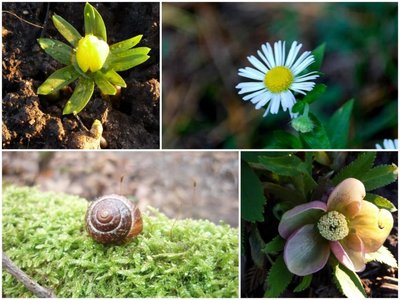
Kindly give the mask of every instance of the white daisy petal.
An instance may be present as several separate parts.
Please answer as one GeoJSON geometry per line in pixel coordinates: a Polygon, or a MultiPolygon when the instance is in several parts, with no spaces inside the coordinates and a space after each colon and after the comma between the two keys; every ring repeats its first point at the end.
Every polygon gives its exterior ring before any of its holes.
{"type": "Polygon", "coordinates": [[[310,52],[304,52],[293,64],[290,68],[293,72],[308,56],[309,56],[310,52]]]}
{"type": "Polygon", "coordinates": [[[254,97],[252,97],[254,98],[250,100],[253,104],[257,104],[260,101],[269,94],[267,93],[269,92],[265,91],[263,93],[254,97]]]}
{"type": "Polygon", "coordinates": [[[272,68],[269,62],[264,55],[259,49],[257,52],[257,53],[259,56],[267,66],[270,70],[272,68]]]}
{"type": "Polygon", "coordinates": [[[319,75],[312,75],[307,77],[301,78],[296,78],[294,82],[294,83],[298,83],[307,81],[315,79],[319,77],[319,75]]]}
{"type": "Polygon", "coordinates": [[[297,68],[293,70],[294,75],[296,75],[300,73],[304,70],[315,61],[313,57],[309,57],[303,61],[300,65],[296,67],[297,68]]]}
{"type": "Polygon", "coordinates": [[[265,65],[254,56],[249,56],[248,59],[253,65],[254,66],[260,71],[264,73],[266,73],[268,70],[265,65]]]}
{"type": "Polygon", "coordinates": [[[271,107],[271,102],[270,102],[267,107],[265,113],[264,111],[263,117],[267,116],[270,111],[271,107]]]}
{"type": "Polygon", "coordinates": [[[272,68],[276,66],[274,57],[271,45],[268,43],[264,44],[266,45],[262,45],[262,51],[263,51],[265,56],[268,60],[269,61],[272,68]]]}
{"type": "Polygon", "coordinates": [[[297,44],[296,40],[295,42],[293,42],[287,58],[285,66],[288,66],[286,67],[291,68],[292,65],[296,58],[299,51],[302,46],[302,44],[297,44]]]}
{"type": "Polygon", "coordinates": [[[273,114],[277,114],[279,110],[281,97],[280,94],[274,94],[271,101],[272,102],[271,105],[271,113],[273,114]]]}
{"type": "Polygon", "coordinates": [[[265,76],[263,73],[253,68],[247,67],[244,69],[239,69],[239,71],[238,75],[244,77],[257,80],[263,80],[265,76]]]}
{"type": "Polygon", "coordinates": [[[277,66],[278,66],[282,65],[281,60],[281,41],[279,41],[274,43],[274,47],[275,61],[277,66]]]}
{"type": "Polygon", "coordinates": [[[239,89],[242,88],[249,88],[256,87],[265,88],[265,86],[263,82],[244,82],[240,83],[235,87],[239,89]]]}
{"type": "Polygon", "coordinates": [[[271,93],[267,93],[256,105],[255,107],[256,109],[260,109],[261,108],[271,100],[272,96],[272,94],[271,93]]]}
{"type": "Polygon", "coordinates": [[[282,50],[281,60],[281,64],[282,66],[285,65],[285,57],[286,47],[286,43],[284,40],[283,45],[281,48],[282,50]]]}
{"type": "Polygon", "coordinates": [[[253,98],[254,97],[266,91],[264,90],[266,89],[262,89],[262,90],[249,94],[243,97],[242,99],[246,101],[253,98]]]}

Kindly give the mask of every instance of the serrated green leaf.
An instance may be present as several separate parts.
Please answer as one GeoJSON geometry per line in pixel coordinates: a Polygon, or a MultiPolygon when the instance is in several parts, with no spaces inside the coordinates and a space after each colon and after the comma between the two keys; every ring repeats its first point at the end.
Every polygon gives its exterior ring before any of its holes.
{"type": "Polygon", "coordinates": [[[116,86],[125,87],[127,87],[126,83],[124,80],[118,73],[111,69],[104,73],[103,74],[107,80],[116,86]]]}
{"type": "Polygon", "coordinates": [[[370,191],[387,185],[397,180],[397,166],[394,164],[390,165],[381,165],[373,168],[364,174],[361,175],[358,179],[362,181],[365,187],[366,191],[370,191]]]}
{"type": "Polygon", "coordinates": [[[60,16],[59,16],[55,14],[52,18],[54,25],[61,34],[71,45],[75,47],[77,46],[78,42],[82,37],[78,31],[68,22],[60,16]]]}
{"type": "Polygon", "coordinates": [[[77,114],[86,106],[92,95],[94,90],[94,81],[91,79],[84,78],[80,78],[80,79],[71,97],[67,102],[65,106],[63,111],[63,115],[69,114],[74,113],[72,114],[77,114]]]}
{"type": "Polygon", "coordinates": [[[86,3],[84,10],[85,35],[91,34],[98,37],[107,42],[107,37],[106,28],[103,20],[101,16],[97,10],[91,5],[88,3],[86,3]]]}
{"type": "Polygon", "coordinates": [[[62,88],[68,85],[78,78],[79,76],[75,69],[72,65],[68,66],[60,69],[51,74],[39,87],[36,94],[43,95],[47,95],[56,92],[62,88]]]}
{"type": "Polygon", "coordinates": [[[134,54],[132,55],[121,57],[112,57],[111,60],[111,68],[118,72],[119,71],[124,71],[134,67],[143,63],[148,60],[150,56],[148,55],[144,55],[140,54],[138,55],[134,54]]]}
{"type": "Polygon", "coordinates": [[[294,176],[306,173],[308,173],[302,160],[293,154],[288,154],[286,155],[272,157],[270,156],[259,156],[259,160],[266,168],[268,170],[282,176],[294,176]]]}
{"type": "Polygon", "coordinates": [[[262,251],[265,253],[275,255],[277,254],[284,249],[285,241],[283,238],[278,235],[275,237],[269,242],[265,245],[262,251]]]}
{"type": "Polygon", "coordinates": [[[103,94],[108,95],[115,95],[117,91],[117,90],[113,84],[109,82],[105,76],[100,72],[96,72],[94,75],[94,79],[96,84],[99,88],[103,94]]]}
{"type": "Polygon", "coordinates": [[[395,258],[391,252],[384,246],[382,246],[382,247],[378,249],[378,251],[371,253],[367,253],[365,254],[365,258],[367,262],[373,261],[377,261],[379,262],[395,268],[398,268],[397,262],[395,258]]]}
{"type": "Polygon", "coordinates": [[[38,42],[40,46],[45,52],[56,60],[63,64],[67,65],[71,64],[71,57],[73,49],[71,47],[64,43],[56,40],[45,38],[40,38],[39,37],[38,42]]]}
{"type": "Polygon", "coordinates": [[[262,249],[264,248],[265,244],[261,237],[257,228],[257,227],[253,226],[251,233],[250,231],[249,240],[250,248],[251,252],[251,256],[254,263],[258,268],[263,268],[264,266],[265,255],[263,254],[262,249]]]}
{"type": "Polygon", "coordinates": [[[336,261],[333,265],[333,273],[334,281],[341,292],[348,298],[353,299],[366,298],[366,294],[360,279],[356,273],[351,271],[341,264],[336,261]]]}
{"type": "Polygon", "coordinates": [[[127,50],[137,45],[141,40],[143,36],[144,35],[138,35],[136,36],[131,38],[114,44],[110,46],[110,52],[114,54],[127,50]]]}
{"type": "Polygon", "coordinates": [[[331,147],[329,139],[326,131],[324,127],[321,123],[317,118],[316,116],[310,113],[309,116],[312,121],[313,122],[315,127],[314,128],[311,132],[305,133],[299,133],[300,138],[308,148],[317,149],[330,149],[331,147]]]}
{"type": "Polygon", "coordinates": [[[266,203],[266,198],[264,197],[263,188],[259,179],[255,173],[251,168],[248,163],[242,160],[241,163],[241,217],[245,220],[251,222],[255,222],[257,221],[262,222],[264,219],[263,215],[264,207],[266,203]]]}
{"type": "Polygon", "coordinates": [[[301,281],[298,285],[294,290],[294,292],[299,292],[303,291],[309,287],[312,281],[313,276],[311,273],[310,275],[304,276],[301,281]]]}
{"type": "Polygon", "coordinates": [[[302,147],[301,141],[295,136],[287,132],[281,130],[277,130],[272,133],[272,136],[271,141],[267,144],[265,148],[274,149],[301,149],[302,147]]]}
{"type": "Polygon", "coordinates": [[[290,283],[292,279],[293,275],[287,268],[283,259],[283,255],[280,255],[272,266],[268,273],[267,282],[267,289],[263,297],[272,298],[276,298],[280,296],[285,290],[290,283]]]}
{"type": "Polygon", "coordinates": [[[353,177],[354,178],[359,178],[364,174],[371,168],[376,157],[376,152],[364,152],[366,153],[361,153],[357,158],[348,165],[341,170],[332,180],[332,182],[336,185],[338,184],[345,179],[353,177]]]}
{"type": "Polygon", "coordinates": [[[321,95],[325,93],[327,86],[324,84],[316,84],[314,88],[309,92],[305,95],[303,99],[295,103],[295,104],[292,109],[292,112],[297,113],[299,112],[302,113],[306,104],[310,104],[317,100],[321,95]]]}
{"type": "Polygon", "coordinates": [[[373,194],[371,193],[367,193],[365,198],[363,199],[370,202],[376,205],[377,207],[386,209],[390,211],[391,212],[396,212],[397,210],[397,209],[392,202],[385,198],[379,195],[373,194]]]}
{"type": "Polygon", "coordinates": [[[354,100],[352,99],[348,101],[342,106],[338,109],[330,119],[327,128],[327,132],[329,136],[332,148],[337,149],[342,149],[347,148],[348,144],[349,129],[350,121],[354,100]]]}

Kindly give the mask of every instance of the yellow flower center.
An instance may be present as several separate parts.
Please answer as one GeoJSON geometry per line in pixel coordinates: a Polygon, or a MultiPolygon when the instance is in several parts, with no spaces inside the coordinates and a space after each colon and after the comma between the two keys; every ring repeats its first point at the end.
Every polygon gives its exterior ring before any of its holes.
{"type": "Polygon", "coordinates": [[[346,218],[344,215],[336,211],[330,211],[319,219],[317,226],[320,233],[324,238],[331,241],[335,241],[340,240],[347,236],[349,232],[349,230],[346,218]]]}
{"type": "Polygon", "coordinates": [[[109,48],[108,44],[104,41],[97,38],[96,36],[89,34],[79,40],[78,45],[76,49],[76,56],[77,62],[79,66],[83,72],[91,71],[92,72],[96,72],[102,68],[106,60],[109,53],[109,48]]]}
{"type": "Polygon", "coordinates": [[[265,76],[264,81],[265,86],[267,87],[270,92],[275,93],[279,93],[288,90],[292,83],[294,79],[294,77],[290,69],[286,67],[282,66],[277,66],[268,71],[265,76]]]}

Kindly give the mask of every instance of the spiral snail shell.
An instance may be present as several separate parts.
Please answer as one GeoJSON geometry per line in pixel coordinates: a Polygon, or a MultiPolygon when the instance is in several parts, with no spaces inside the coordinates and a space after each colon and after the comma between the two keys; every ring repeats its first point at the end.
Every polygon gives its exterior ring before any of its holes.
{"type": "Polygon", "coordinates": [[[130,201],[126,198],[120,195],[111,194],[101,197],[89,205],[85,218],[86,222],[86,229],[88,233],[93,239],[102,244],[119,243],[123,243],[136,236],[142,231],[143,227],[142,219],[140,210],[130,201]]]}

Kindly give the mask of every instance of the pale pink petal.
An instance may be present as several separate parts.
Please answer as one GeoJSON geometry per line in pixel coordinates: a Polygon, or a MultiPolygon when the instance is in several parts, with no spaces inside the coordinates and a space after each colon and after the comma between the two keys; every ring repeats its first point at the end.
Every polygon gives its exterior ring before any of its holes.
{"type": "Polygon", "coordinates": [[[365,250],[363,242],[355,233],[350,233],[347,237],[340,241],[341,246],[342,245],[343,249],[346,253],[352,262],[354,266],[354,271],[359,272],[360,272],[364,270],[366,266],[365,261],[365,250]]]}
{"type": "Polygon", "coordinates": [[[353,263],[348,255],[342,246],[338,241],[330,241],[329,243],[332,252],[338,260],[341,263],[349,269],[353,271],[355,271],[355,267],[353,263]]]}
{"type": "Polygon", "coordinates": [[[365,188],[362,182],[354,178],[347,178],[337,185],[330,195],[327,203],[328,211],[337,211],[343,213],[346,217],[350,218],[351,217],[345,214],[349,213],[353,215],[357,213],[357,205],[351,203],[354,202],[361,202],[366,195],[365,188]],[[351,205],[351,209],[346,209],[347,205],[351,205]]]}
{"type": "Polygon", "coordinates": [[[304,225],[309,224],[313,224],[317,223],[319,219],[326,210],[326,204],[320,201],[313,201],[305,204],[299,205],[288,211],[284,213],[282,217],[278,227],[278,231],[281,236],[286,239],[295,231],[304,225]]]}
{"type": "Polygon", "coordinates": [[[330,255],[330,249],[328,241],[322,238],[315,226],[312,224],[305,225],[295,232],[288,238],[284,248],[284,260],[289,271],[299,276],[305,276],[316,272],[320,270],[325,266],[330,255]]]}

